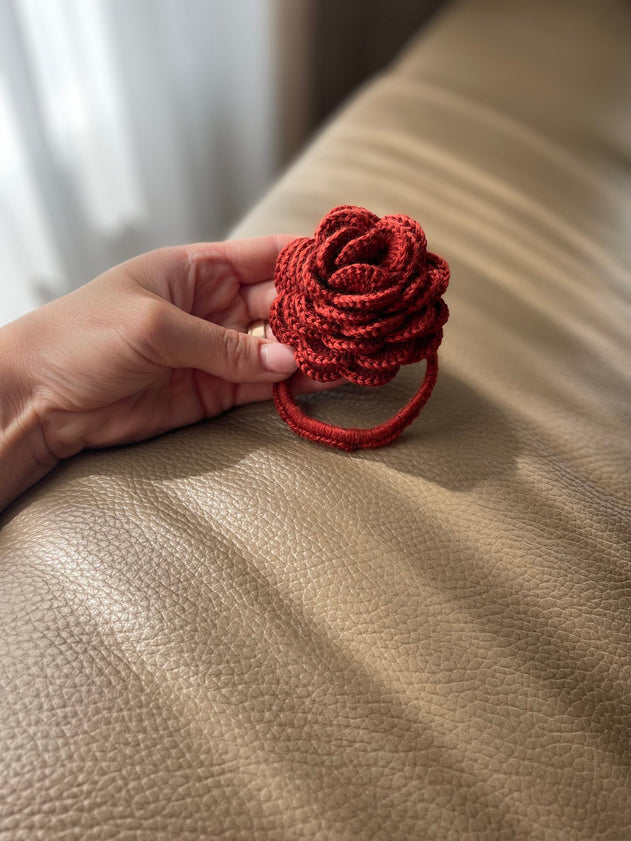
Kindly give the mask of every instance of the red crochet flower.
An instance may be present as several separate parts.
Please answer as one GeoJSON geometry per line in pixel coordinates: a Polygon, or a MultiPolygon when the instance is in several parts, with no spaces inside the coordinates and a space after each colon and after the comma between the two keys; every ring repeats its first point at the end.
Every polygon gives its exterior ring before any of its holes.
{"type": "Polygon", "coordinates": [[[331,211],[320,223],[314,238],[297,238],[282,251],[276,264],[275,283],[279,294],[272,307],[270,321],[273,332],[279,341],[295,347],[297,364],[303,372],[315,380],[328,381],[343,377],[355,383],[373,386],[385,384],[395,376],[401,365],[419,361],[438,348],[442,338],[442,327],[448,316],[448,309],[441,297],[448,284],[449,272],[444,259],[426,251],[426,238],[418,223],[406,216],[386,216],[381,219],[365,209],[346,206],[331,211]]]}
{"type": "MultiPolygon", "coordinates": [[[[441,297],[448,285],[449,269],[442,257],[427,251],[425,235],[416,221],[404,215],[378,217],[364,208],[344,206],[334,209],[322,220],[313,238],[298,238],[283,249],[277,260],[274,279],[278,295],[271,308],[270,323],[277,340],[295,347],[298,367],[312,379],[325,382],[342,377],[354,383],[369,386],[383,385],[392,379],[402,365],[428,359],[428,367],[423,404],[431,391],[430,361],[435,366],[436,351],[442,340],[442,328],[448,317],[448,309],[441,297]]],[[[341,430],[299,414],[303,419],[317,425],[317,434],[308,434],[293,409],[286,410],[290,403],[299,411],[285,383],[275,387],[276,404],[285,420],[301,435],[347,449],[388,443],[377,435],[357,435],[382,430],[341,430]]],[[[394,437],[420,412],[420,408],[401,426],[401,413],[388,424],[396,423],[400,426],[394,437]]],[[[386,435],[392,441],[390,426],[386,435]]]]}

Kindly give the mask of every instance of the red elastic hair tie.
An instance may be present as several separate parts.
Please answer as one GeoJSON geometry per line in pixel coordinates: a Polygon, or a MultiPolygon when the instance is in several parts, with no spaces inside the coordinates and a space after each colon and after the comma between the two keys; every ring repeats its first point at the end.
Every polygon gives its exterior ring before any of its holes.
{"type": "Polygon", "coordinates": [[[343,205],[330,211],[321,221],[313,238],[297,238],[285,247],[277,258],[274,280],[278,294],[271,308],[270,326],[278,341],[295,347],[297,367],[314,381],[329,382],[342,378],[363,386],[382,386],[394,378],[401,366],[426,359],[426,374],[418,391],[394,417],[372,429],[344,428],[322,422],[305,414],[294,398],[287,380],[274,385],[274,401],[279,415],[295,433],[309,440],[348,451],[389,445],[416,418],[432,392],[438,374],[437,352],[449,312],[442,298],[449,281],[449,266],[439,255],[428,252],[425,234],[417,222],[403,214],[380,217],[363,208],[343,205]]]}

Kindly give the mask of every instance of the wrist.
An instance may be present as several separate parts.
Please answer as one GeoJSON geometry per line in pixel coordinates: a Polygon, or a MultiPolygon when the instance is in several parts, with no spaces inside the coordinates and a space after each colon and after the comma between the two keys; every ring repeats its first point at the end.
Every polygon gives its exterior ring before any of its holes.
{"type": "Polygon", "coordinates": [[[34,392],[27,376],[27,364],[26,349],[22,347],[19,338],[18,321],[0,329],[0,511],[50,471],[59,462],[48,449],[35,405],[34,392]]]}

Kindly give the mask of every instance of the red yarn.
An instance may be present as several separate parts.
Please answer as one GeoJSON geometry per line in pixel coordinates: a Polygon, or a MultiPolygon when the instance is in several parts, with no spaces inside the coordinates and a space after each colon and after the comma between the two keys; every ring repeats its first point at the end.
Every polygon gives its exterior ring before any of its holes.
{"type": "Polygon", "coordinates": [[[437,356],[449,310],[441,297],[449,282],[449,265],[439,256],[427,251],[426,237],[418,223],[403,214],[379,217],[360,207],[342,206],[331,210],[322,220],[313,238],[297,238],[284,248],[277,259],[274,279],[278,294],[271,308],[270,325],[278,341],[294,346],[298,368],[314,380],[327,383],[341,377],[364,386],[381,386],[394,378],[401,365],[427,360],[424,380],[417,393],[393,418],[371,429],[353,428],[345,429],[311,418],[299,408],[286,381],[274,385],[274,402],[281,417],[299,436],[348,451],[385,445],[395,440],[406,426],[415,419],[432,392],[438,373],[437,356]]]}

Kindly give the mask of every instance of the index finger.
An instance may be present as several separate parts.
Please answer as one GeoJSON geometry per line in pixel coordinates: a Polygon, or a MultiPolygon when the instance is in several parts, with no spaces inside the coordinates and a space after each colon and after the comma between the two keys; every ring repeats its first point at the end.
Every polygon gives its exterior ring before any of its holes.
{"type": "Polygon", "coordinates": [[[290,235],[270,235],[240,240],[231,240],[215,243],[198,243],[188,247],[189,259],[212,266],[227,265],[241,284],[247,285],[269,280],[273,277],[275,263],[281,250],[296,237],[290,235]]]}

